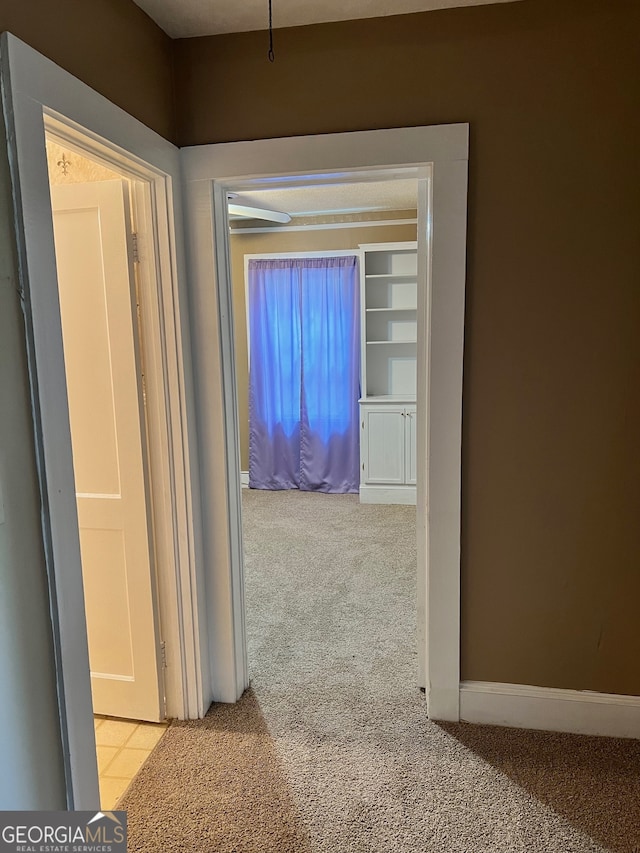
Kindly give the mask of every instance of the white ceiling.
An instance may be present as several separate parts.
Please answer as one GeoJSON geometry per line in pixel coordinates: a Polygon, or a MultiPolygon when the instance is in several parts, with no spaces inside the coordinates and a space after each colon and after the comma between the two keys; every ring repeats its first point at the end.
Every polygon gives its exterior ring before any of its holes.
{"type": "Polygon", "coordinates": [[[345,183],[307,187],[291,187],[239,193],[238,202],[287,213],[294,217],[389,210],[411,210],[417,208],[417,179],[396,179],[398,180],[375,181],[364,183],[345,183]]]}
{"type": "MultiPolygon", "coordinates": [[[[268,0],[134,0],[170,37],[179,38],[268,29],[268,0]]],[[[446,8],[481,5],[503,2],[514,2],[514,0],[272,0],[274,28],[306,25],[317,23],[379,17],[446,8]]]]}

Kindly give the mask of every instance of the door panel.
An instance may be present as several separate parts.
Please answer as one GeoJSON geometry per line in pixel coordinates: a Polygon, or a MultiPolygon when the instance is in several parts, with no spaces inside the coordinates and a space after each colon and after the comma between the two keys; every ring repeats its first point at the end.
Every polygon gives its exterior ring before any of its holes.
{"type": "Polygon", "coordinates": [[[389,406],[377,406],[363,409],[365,425],[363,438],[364,444],[364,482],[369,483],[400,484],[404,483],[404,440],[405,420],[403,407],[389,406]]]}
{"type": "Polygon", "coordinates": [[[122,529],[111,530],[86,527],[81,521],[80,530],[80,540],[83,565],[91,568],[91,583],[85,583],[85,602],[91,669],[94,678],[109,678],[120,677],[128,681],[134,677],[134,671],[129,624],[129,611],[125,570],[126,564],[126,547],[122,529]],[[114,625],[123,625],[122,631],[114,631],[114,625]]]}
{"type": "Polygon", "coordinates": [[[51,187],[56,254],[71,429],[94,710],[100,714],[158,721],[162,715],[157,629],[155,611],[142,433],[143,420],[134,335],[134,310],[130,261],[127,246],[127,220],[123,182],[117,181],[51,187]]]}

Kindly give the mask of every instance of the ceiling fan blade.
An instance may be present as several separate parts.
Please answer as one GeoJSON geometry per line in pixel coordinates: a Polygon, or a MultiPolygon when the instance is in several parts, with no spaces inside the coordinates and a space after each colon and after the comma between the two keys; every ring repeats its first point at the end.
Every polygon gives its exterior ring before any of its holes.
{"type": "Polygon", "coordinates": [[[236,216],[245,218],[260,219],[284,224],[291,221],[291,217],[289,214],[245,204],[239,204],[235,201],[230,201],[228,204],[229,215],[236,216]]]}

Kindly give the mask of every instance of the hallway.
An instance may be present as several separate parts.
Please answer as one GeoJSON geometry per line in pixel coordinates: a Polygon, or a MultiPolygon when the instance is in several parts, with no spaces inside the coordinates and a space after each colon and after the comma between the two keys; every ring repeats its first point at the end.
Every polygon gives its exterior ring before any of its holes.
{"type": "Polygon", "coordinates": [[[593,853],[604,850],[632,852],[640,843],[640,743],[465,725],[438,725],[427,720],[423,694],[416,688],[415,612],[415,508],[359,504],[357,497],[244,490],[247,619],[252,687],[236,706],[214,705],[204,721],[173,724],[120,804],[129,811],[131,851],[271,851],[281,853],[391,853],[593,853]]]}

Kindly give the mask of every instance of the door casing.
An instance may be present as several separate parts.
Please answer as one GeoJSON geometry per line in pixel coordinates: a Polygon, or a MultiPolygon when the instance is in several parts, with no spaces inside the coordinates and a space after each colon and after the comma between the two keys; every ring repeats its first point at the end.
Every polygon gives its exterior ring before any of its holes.
{"type": "Polygon", "coordinates": [[[204,513],[213,521],[203,541],[209,580],[207,606],[210,623],[212,700],[234,702],[248,685],[244,607],[238,425],[233,337],[233,318],[228,231],[227,193],[268,187],[346,181],[380,180],[399,175],[419,178],[418,221],[427,225],[418,238],[418,277],[427,284],[419,291],[418,332],[418,460],[426,460],[417,477],[418,617],[419,682],[425,687],[430,718],[458,721],[460,692],[460,538],[462,399],[469,125],[458,124],[346,133],[199,146],[182,150],[193,314],[193,336],[200,434],[209,437],[200,447],[204,513]]]}

